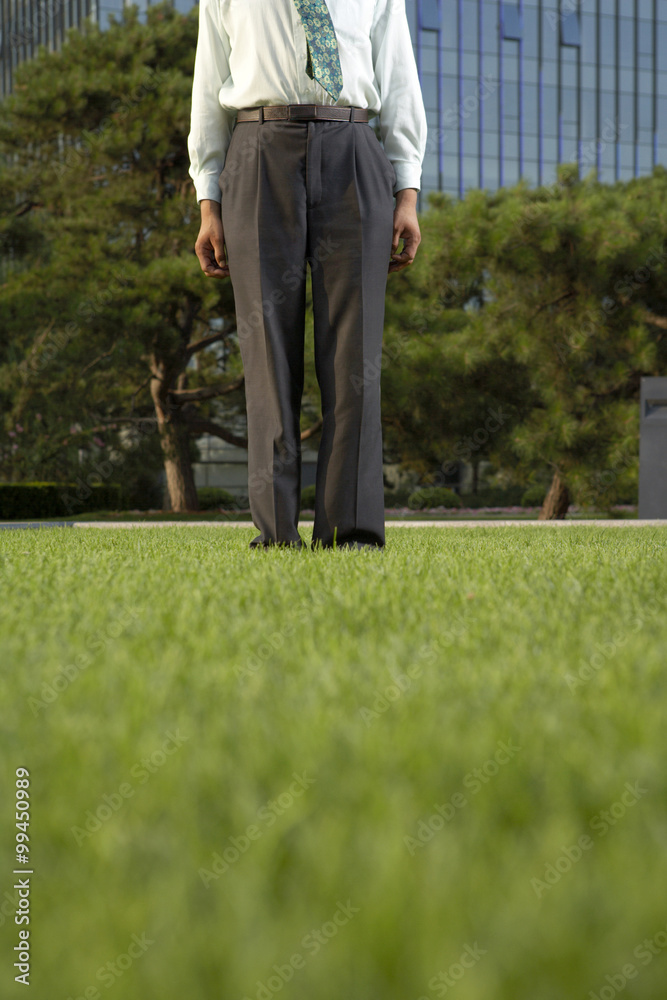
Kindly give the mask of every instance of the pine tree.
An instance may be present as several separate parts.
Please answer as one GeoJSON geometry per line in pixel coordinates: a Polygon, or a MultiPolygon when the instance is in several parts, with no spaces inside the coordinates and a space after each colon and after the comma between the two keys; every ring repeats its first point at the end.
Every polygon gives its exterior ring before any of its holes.
{"type": "Polygon", "coordinates": [[[227,421],[244,415],[243,376],[236,335],[231,282],[205,279],[193,250],[200,222],[187,151],[193,67],[197,38],[197,7],[184,17],[167,3],[148,7],[145,24],[139,23],[137,6],[129,8],[103,32],[92,23],[71,31],[60,53],[41,52],[17,69],[15,93],[0,107],[0,225],[3,284],[0,293],[0,316],[6,339],[0,350],[0,388],[11,424],[23,427],[22,449],[5,448],[1,460],[7,477],[50,471],[66,479],[80,452],[88,453],[94,436],[111,448],[124,428],[152,428],[159,435],[172,510],[198,509],[192,469],[193,439],[207,432],[245,448],[247,439],[227,421]]]}
{"type": "Polygon", "coordinates": [[[549,469],[552,482],[541,517],[564,517],[571,498],[582,504],[605,505],[637,485],[638,399],[641,376],[663,374],[667,366],[667,241],[667,170],[658,166],[651,175],[614,185],[600,184],[593,173],[579,181],[575,164],[561,165],[555,185],[531,189],[526,183],[494,192],[472,191],[459,202],[438,196],[426,217],[431,251],[406,279],[405,300],[417,295],[421,327],[392,304],[392,336],[402,340],[401,369],[385,379],[394,404],[393,419],[409,453],[411,433],[430,442],[420,449],[425,460],[447,451],[462,431],[451,411],[460,406],[459,421],[480,420],[488,399],[511,410],[511,420],[488,443],[488,454],[524,481],[542,467],[549,469]],[[471,400],[469,390],[477,384],[480,393],[471,400]]]}

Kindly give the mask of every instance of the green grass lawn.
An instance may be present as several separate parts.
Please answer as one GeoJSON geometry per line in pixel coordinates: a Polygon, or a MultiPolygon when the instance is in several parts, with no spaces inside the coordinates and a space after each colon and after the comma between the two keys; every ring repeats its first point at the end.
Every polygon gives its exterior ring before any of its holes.
{"type": "Polygon", "coordinates": [[[93,1000],[421,1000],[453,995],[458,1000],[642,1000],[662,999],[667,971],[667,771],[665,650],[667,645],[667,531],[629,527],[618,532],[581,525],[561,532],[529,528],[388,529],[386,551],[249,551],[255,528],[5,531],[0,537],[3,670],[0,676],[4,762],[2,773],[1,996],[93,1000]],[[14,983],[14,782],[19,766],[30,771],[30,908],[31,992],[14,983]]]}

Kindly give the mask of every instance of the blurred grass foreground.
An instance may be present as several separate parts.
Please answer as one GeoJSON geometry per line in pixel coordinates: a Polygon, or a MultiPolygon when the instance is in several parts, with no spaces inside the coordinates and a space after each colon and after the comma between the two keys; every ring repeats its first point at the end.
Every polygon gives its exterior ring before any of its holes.
{"type": "Polygon", "coordinates": [[[31,995],[41,1000],[272,1000],[426,1000],[451,995],[460,1000],[598,1000],[663,998],[667,941],[667,778],[665,737],[666,533],[658,528],[610,531],[578,524],[564,531],[514,528],[388,529],[385,552],[248,551],[254,528],[58,529],[1,533],[3,796],[2,995],[10,1000],[25,995],[11,970],[18,938],[13,847],[15,769],[30,773],[31,995]]]}

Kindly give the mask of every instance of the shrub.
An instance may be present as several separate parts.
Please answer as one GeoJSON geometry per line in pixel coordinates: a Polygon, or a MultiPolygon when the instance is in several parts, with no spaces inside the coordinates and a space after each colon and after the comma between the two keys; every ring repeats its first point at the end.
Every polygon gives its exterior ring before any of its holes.
{"type": "Polygon", "coordinates": [[[462,502],[459,496],[450,489],[445,487],[427,487],[417,490],[411,494],[408,500],[408,507],[414,510],[425,509],[439,507],[462,507],[462,502]]]}
{"type": "Polygon", "coordinates": [[[300,510],[309,509],[314,509],[315,501],[315,492],[316,488],[315,485],[311,485],[304,488],[301,494],[300,510]]]}
{"type": "MultiPolygon", "coordinates": [[[[122,491],[121,500],[121,510],[159,510],[163,507],[164,495],[164,486],[159,476],[148,469],[146,471],[135,473],[129,477],[125,476],[121,484],[122,491]]],[[[125,467],[123,473],[129,472],[125,467]]]]}
{"type": "Polygon", "coordinates": [[[124,479],[121,484],[120,510],[160,510],[163,504],[164,496],[164,487],[158,476],[147,471],[132,476],[131,479],[124,479]]]}
{"type": "Polygon", "coordinates": [[[200,487],[197,492],[200,510],[205,511],[219,509],[234,509],[240,507],[239,498],[237,498],[224,489],[211,487],[200,487]]]}
{"type": "Polygon", "coordinates": [[[535,484],[528,487],[523,494],[521,501],[521,506],[526,507],[540,507],[543,505],[547,491],[545,487],[538,484],[535,484]]]}
{"type": "Polygon", "coordinates": [[[65,517],[88,512],[104,510],[119,510],[121,506],[121,488],[119,484],[109,483],[90,485],[80,479],[78,483],[0,483],[0,519],[13,519],[65,517]]]}
{"type": "Polygon", "coordinates": [[[391,508],[396,507],[407,507],[410,497],[414,491],[414,486],[401,486],[395,489],[385,489],[384,499],[385,507],[391,508]]]}
{"type": "Polygon", "coordinates": [[[476,494],[461,494],[462,507],[476,509],[487,507],[508,507],[519,506],[526,486],[518,486],[485,488],[476,494]]]}

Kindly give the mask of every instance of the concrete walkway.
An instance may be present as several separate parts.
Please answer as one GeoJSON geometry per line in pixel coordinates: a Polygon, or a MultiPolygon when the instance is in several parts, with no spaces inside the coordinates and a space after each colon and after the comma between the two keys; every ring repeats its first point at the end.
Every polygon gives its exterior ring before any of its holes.
{"type": "MultiPolygon", "coordinates": [[[[536,526],[546,528],[596,527],[611,528],[648,527],[667,528],[667,519],[642,520],[636,519],[572,519],[547,521],[527,520],[386,520],[386,527],[476,528],[517,527],[536,526]]],[[[0,522],[0,529],[69,527],[76,528],[96,528],[100,529],[115,528],[125,529],[180,526],[191,527],[203,526],[221,528],[231,527],[257,530],[250,521],[201,521],[144,521],[130,522],[124,521],[0,522]]],[[[300,523],[301,528],[312,526],[313,521],[300,523]]]]}

